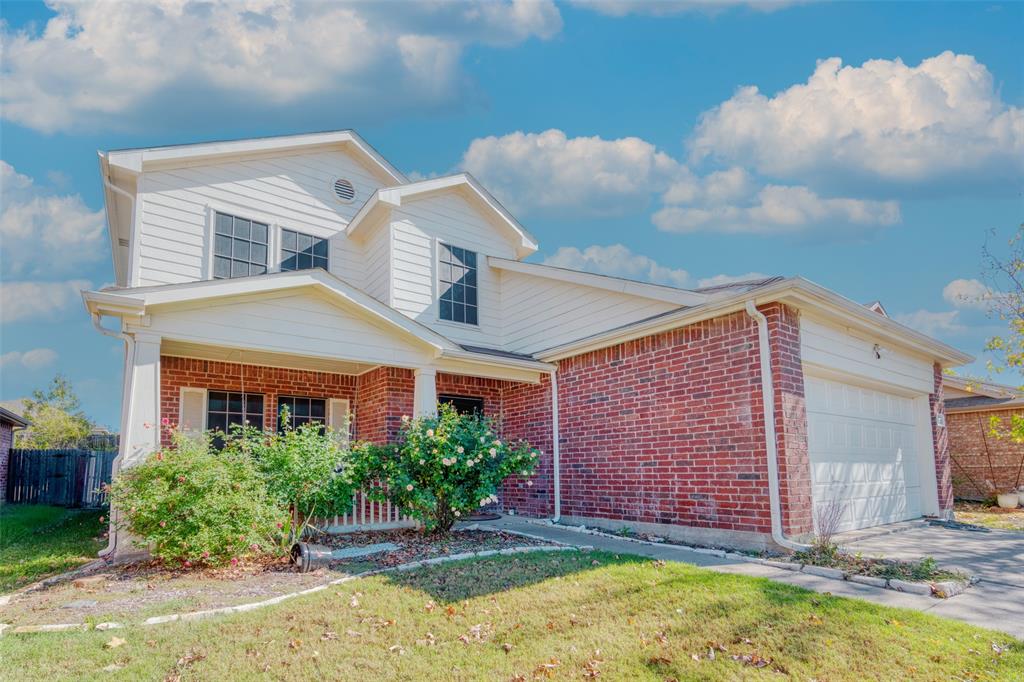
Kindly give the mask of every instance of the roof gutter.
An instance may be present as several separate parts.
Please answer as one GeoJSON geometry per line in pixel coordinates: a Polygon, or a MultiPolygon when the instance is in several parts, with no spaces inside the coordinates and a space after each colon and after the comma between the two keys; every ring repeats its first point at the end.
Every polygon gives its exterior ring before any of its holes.
{"type": "Polygon", "coordinates": [[[773,377],[771,367],[769,338],[767,318],[757,309],[753,300],[746,300],[745,309],[748,315],[755,320],[758,330],[762,398],[765,428],[765,441],[768,464],[768,478],[772,538],[775,543],[790,550],[796,551],[807,549],[808,545],[795,542],[785,537],[782,523],[776,427],[775,420],[773,377]]]}

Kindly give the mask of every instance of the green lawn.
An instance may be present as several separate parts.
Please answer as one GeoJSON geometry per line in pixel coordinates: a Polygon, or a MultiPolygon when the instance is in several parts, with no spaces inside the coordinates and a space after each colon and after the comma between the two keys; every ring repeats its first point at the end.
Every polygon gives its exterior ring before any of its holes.
{"type": "Polygon", "coordinates": [[[540,553],[475,560],[360,580],[263,610],[211,620],[101,632],[3,636],[0,640],[0,677],[16,670],[18,680],[105,679],[247,680],[251,679],[448,680],[583,679],[596,676],[610,680],[869,680],[1017,680],[1024,667],[1024,645],[1008,636],[919,613],[818,594],[761,579],[715,573],[687,565],[599,553],[540,553]]]}
{"type": "Polygon", "coordinates": [[[107,528],[99,522],[100,511],[80,511],[41,505],[9,505],[0,506],[0,593],[6,593],[48,576],[70,570],[94,559],[106,543],[96,538],[107,528]]]}

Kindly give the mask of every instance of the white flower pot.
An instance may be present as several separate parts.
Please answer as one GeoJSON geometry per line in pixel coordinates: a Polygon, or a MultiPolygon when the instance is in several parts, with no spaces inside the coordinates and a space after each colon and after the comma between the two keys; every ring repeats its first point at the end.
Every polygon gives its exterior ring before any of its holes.
{"type": "Polygon", "coordinates": [[[1009,509],[1014,509],[1018,506],[1019,498],[1018,493],[1001,493],[997,495],[997,503],[1000,508],[1009,509]]]}

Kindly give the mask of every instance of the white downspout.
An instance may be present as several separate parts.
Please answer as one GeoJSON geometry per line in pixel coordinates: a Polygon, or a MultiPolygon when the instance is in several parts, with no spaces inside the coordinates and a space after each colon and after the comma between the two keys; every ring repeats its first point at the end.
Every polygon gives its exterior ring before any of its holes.
{"type": "MultiPolygon", "coordinates": [[[[131,411],[132,407],[131,392],[132,369],[134,362],[135,344],[132,336],[123,332],[119,332],[103,327],[101,323],[101,315],[93,312],[91,316],[93,325],[101,334],[122,340],[125,344],[125,361],[123,370],[122,409],[118,454],[112,464],[112,478],[118,471],[127,446],[126,439],[128,426],[131,422],[131,411]]],[[[119,520],[120,512],[111,506],[108,539],[108,546],[98,553],[100,557],[106,557],[112,555],[117,547],[117,536],[116,525],[119,520]]]]}
{"type": "Polygon", "coordinates": [[[557,374],[557,368],[550,371],[552,400],[552,448],[554,491],[554,513],[552,521],[556,523],[560,521],[560,497],[561,493],[560,486],[560,457],[559,434],[559,408],[557,374]]]}
{"type": "Polygon", "coordinates": [[[762,391],[768,473],[772,539],[776,544],[795,551],[807,549],[808,545],[795,542],[785,537],[782,524],[777,444],[777,436],[775,426],[774,394],[767,318],[757,309],[752,300],[747,300],[745,306],[747,314],[754,319],[758,327],[758,333],[762,391]]]}

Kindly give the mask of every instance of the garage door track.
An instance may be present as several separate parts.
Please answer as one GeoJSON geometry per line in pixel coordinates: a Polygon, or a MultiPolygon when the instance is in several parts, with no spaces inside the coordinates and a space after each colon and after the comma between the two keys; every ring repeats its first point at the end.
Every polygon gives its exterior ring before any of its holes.
{"type": "Polygon", "coordinates": [[[1024,533],[1000,530],[955,528],[919,522],[898,527],[898,532],[884,534],[870,533],[854,533],[841,535],[836,539],[852,552],[860,552],[866,555],[902,559],[917,559],[928,556],[933,557],[942,567],[959,569],[979,578],[980,582],[962,595],[946,600],[937,600],[929,613],[957,618],[1007,632],[1024,639],[1024,533]]]}

